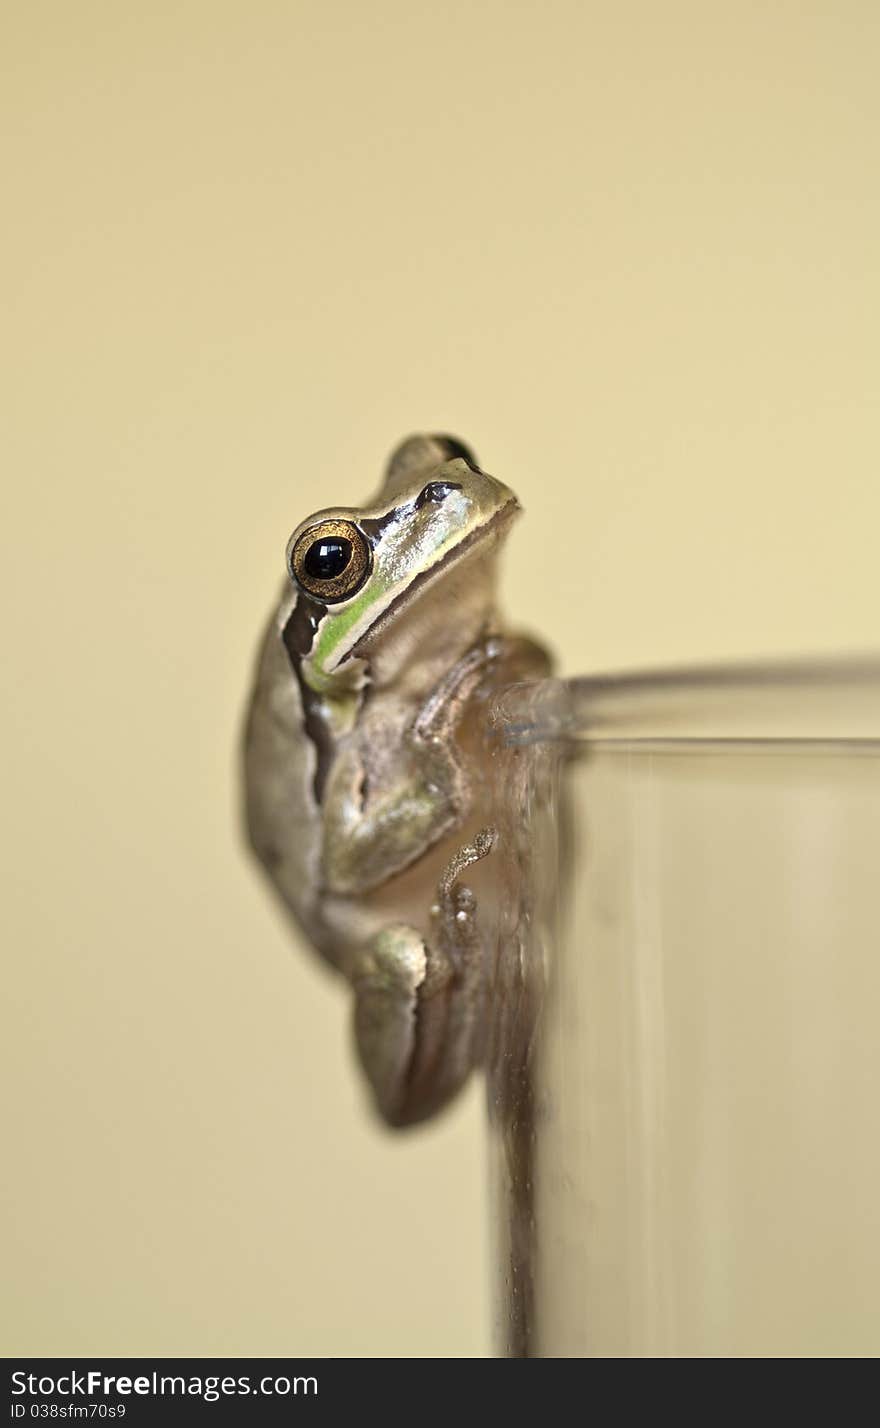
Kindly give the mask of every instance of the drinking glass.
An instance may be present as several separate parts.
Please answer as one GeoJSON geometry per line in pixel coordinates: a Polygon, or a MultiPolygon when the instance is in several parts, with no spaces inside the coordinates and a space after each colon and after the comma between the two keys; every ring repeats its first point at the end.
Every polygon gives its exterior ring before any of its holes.
{"type": "Polygon", "coordinates": [[[508,690],[495,707],[491,745],[503,863],[498,948],[491,991],[488,1060],[499,1350],[512,1356],[872,1356],[880,1353],[880,660],[849,660],[555,681],[508,690]]]}

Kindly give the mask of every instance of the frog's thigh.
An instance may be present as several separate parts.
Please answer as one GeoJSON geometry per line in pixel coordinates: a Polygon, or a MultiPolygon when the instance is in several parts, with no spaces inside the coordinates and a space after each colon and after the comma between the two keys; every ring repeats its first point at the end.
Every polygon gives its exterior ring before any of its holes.
{"type": "Polygon", "coordinates": [[[459,882],[462,872],[491,853],[497,839],[495,829],[483,829],[453,855],[440,878],[428,942],[413,928],[399,922],[381,930],[363,956],[352,977],[356,997],[355,1026],[358,1049],[381,1113],[391,1125],[403,1126],[425,1118],[445,1104],[465,1082],[472,1067],[480,1035],[483,950],[476,923],[476,906],[472,890],[459,882]]]}
{"type": "Polygon", "coordinates": [[[358,1052],[373,1089],[381,1114],[391,1123],[398,1123],[406,1094],[407,1077],[415,1054],[419,989],[423,986],[427,974],[428,956],[424,940],[417,930],[404,924],[393,924],[380,931],[367,951],[353,981],[355,992],[355,1032],[358,1052]]]}

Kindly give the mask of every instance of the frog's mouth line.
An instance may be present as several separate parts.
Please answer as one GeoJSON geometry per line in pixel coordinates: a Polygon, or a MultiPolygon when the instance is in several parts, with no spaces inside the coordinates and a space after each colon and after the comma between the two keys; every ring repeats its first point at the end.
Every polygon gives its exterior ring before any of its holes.
{"type": "Polygon", "coordinates": [[[353,646],[348,657],[362,657],[372,643],[380,638],[385,629],[403,602],[410,603],[421,599],[434,583],[456,566],[479,551],[482,546],[497,538],[521,509],[517,498],[513,495],[484,525],[470,533],[434,566],[418,575],[406,589],[402,591],[392,600],[372,627],[353,646]]]}

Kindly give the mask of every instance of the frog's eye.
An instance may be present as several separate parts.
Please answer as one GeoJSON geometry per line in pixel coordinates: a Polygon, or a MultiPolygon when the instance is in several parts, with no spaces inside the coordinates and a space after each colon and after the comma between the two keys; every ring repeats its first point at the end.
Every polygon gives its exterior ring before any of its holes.
{"type": "Polygon", "coordinates": [[[328,518],[303,531],[288,550],[288,565],[291,575],[307,594],[324,603],[331,603],[351,597],[366,580],[371,564],[371,548],[363,533],[353,522],[328,518]]]}

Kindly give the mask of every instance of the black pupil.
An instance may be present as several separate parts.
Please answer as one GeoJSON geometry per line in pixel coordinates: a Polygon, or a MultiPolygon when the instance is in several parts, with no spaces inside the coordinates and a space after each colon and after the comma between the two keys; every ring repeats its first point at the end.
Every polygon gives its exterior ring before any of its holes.
{"type": "Polygon", "coordinates": [[[339,576],[349,564],[352,554],[352,542],[342,536],[328,536],[315,541],[307,551],[303,563],[305,572],[314,580],[329,580],[339,576]]]}

